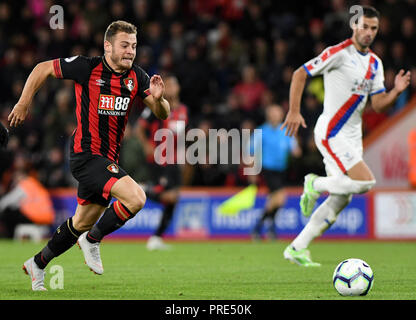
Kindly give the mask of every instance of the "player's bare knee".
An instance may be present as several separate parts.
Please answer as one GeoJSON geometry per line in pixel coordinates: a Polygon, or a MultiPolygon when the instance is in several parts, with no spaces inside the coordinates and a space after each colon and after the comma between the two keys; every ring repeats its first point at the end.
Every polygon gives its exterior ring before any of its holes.
{"type": "Polygon", "coordinates": [[[125,198],[127,199],[121,202],[128,208],[131,213],[135,214],[141,210],[144,206],[146,202],[146,195],[143,190],[139,187],[134,190],[130,190],[128,197],[125,198]]]}

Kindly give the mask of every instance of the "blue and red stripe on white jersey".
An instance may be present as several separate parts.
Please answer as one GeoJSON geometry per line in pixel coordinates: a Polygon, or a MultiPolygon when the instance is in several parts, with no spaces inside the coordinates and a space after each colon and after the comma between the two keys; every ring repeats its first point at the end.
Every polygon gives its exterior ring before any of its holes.
{"type": "Polygon", "coordinates": [[[362,150],[362,119],[361,115],[369,96],[385,91],[384,84],[384,78],[382,61],[371,51],[364,53],[357,50],[353,44],[352,39],[347,39],[337,45],[327,48],[317,57],[312,59],[303,65],[309,76],[323,75],[325,94],[323,112],[319,118],[314,130],[316,139],[325,147],[327,153],[335,162],[344,174],[348,169],[330,146],[329,140],[340,134],[349,144],[357,146],[356,150],[362,150]]]}
{"type": "Polygon", "coordinates": [[[323,75],[325,94],[323,112],[319,118],[315,127],[315,133],[321,137],[327,139],[341,132],[346,136],[354,140],[362,138],[362,131],[361,127],[362,119],[361,114],[367,102],[368,96],[379,93],[384,91],[384,78],[382,61],[371,51],[363,53],[356,49],[351,39],[348,39],[338,44],[327,48],[317,57],[312,59],[303,65],[309,76],[323,75]]]}

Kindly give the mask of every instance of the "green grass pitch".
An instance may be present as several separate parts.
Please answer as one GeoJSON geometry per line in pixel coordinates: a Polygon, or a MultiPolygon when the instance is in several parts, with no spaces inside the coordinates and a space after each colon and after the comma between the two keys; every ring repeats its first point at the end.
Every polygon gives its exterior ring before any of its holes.
{"type": "Polygon", "coordinates": [[[281,240],[273,242],[229,242],[223,241],[201,242],[171,242],[172,246],[170,251],[147,252],[144,241],[132,242],[104,241],[101,246],[101,254],[105,271],[101,276],[93,274],[85,265],[81,251],[75,246],[49,264],[46,270],[45,285],[48,292],[31,292],[29,278],[21,269],[22,263],[42,248],[44,243],[17,242],[2,240],[0,244],[0,300],[29,299],[71,299],[186,300],[331,300],[335,299],[350,300],[416,300],[416,242],[408,242],[316,241],[310,247],[313,259],[323,264],[321,268],[302,268],[283,259],[282,252],[289,242],[281,240]],[[368,262],[374,271],[375,283],[369,294],[364,297],[341,297],[332,286],[332,274],[338,263],[347,258],[359,258],[368,262]],[[54,275],[51,270],[54,265],[62,266],[64,272],[63,289],[51,289],[51,280],[54,275]]]}

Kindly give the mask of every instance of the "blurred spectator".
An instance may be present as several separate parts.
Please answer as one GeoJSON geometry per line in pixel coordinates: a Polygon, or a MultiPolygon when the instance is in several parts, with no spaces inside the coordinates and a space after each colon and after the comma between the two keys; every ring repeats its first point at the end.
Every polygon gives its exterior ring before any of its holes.
{"type": "Polygon", "coordinates": [[[275,91],[276,94],[278,98],[278,100],[283,106],[288,105],[289,96],[289,92],[292,75],[295,69],[291,66],[286,65],[283,69],[281,81],[278,88],[275,91]]]}
{"type": "Polygon", "coordinates": [[[18,224],[37,224],[50,226],[54,221],[55,214],[51,200],[48,192],[42,184],[35,178],[29,175],[24,170],[20,170],[15,174],[12,189],[0,199],[0,237],[13,238],[15,229],[18,224]]]}
{"type": "Polygon", "coordinates": [[[201,97],[206,97],[207,90],[211,89],[210,88],[211,68],[208,62],[200,59],[200,53],[195,43],[192,43],[187,46],[184,60],[178,64],[174,73],[177,75],[181,88],[181,99],[189,108],[190,115],[195,116],[201,111],[201,97]]]}
{"type": "Polygon", "coordinates": [[[24,75],[21,68],[19,64],[20,56],[18,51],[15,47],[11,47],[6,50],[4,54],[3,61],[2,72],[0,72],[0,93],[3,98],[1,103],[7,106],[8,103],[12,104],[12,100],[16,99],[15,90],[12,90],[16,82],[20,82],[20,89],[23,88],[21,83],[23,80],[24,75]],[[11,93],[15,93],[12,97],[11,93]]]}
{"type": "Polygon", "coordinates": [[[322,157],[315,143],[313,135],[310,135],[306,141],[306,145],[303,145],[303,150],[302,158],[294,158],[289,167],[288,172],[288,183],[293,185],[295,182],[299,181],[304,178],[304,176],[310,172],[315,172],[320,175],[324,176],[326,173],[324,165],[322,161],[322,157]]]}
{"type": "Polygon", "coordinates": [[[400,36],[400,42],[406,45],[406,49],[408,53],[406,56],[407,57],[412,60],[413,65],[416,61],[416,31],[414,17],[410,16],[405,16],[407,17],[404,17],[401,23],[400,36]]]}
{"type": "Polygon", "coordinates": [[[410,60],[406,54],[406,49],[404,43],[399,41],[394,41],[391,45],[391,57],[392,61],[391,61],[393,69],[399,70],[400,68],[409,69],[411,64],[410,60]]]}
{"type": "Polygon", "coordinates": [[[48,114],[46,115],[45,122],[45,134],[43,143],[46,148],[49,149],[56,145],[60,146],[62,148],[64,147],[68,138],[66,130],[67,126],[71,123],[75,122],[75,114],[72,106],[73,104],[71,92],[65,88],[61,88],[56,94],[55,99],[55,103],[48,114]]]}
{"type": "Polygon", "coordinates": [[[152,53],[152,49],[150,47],[146,46],[139,46],[136,59],[138,64],[139,65],[148,73],[151,75],[157,73],[157,61],[155,61],[152,53]]]}
{"type": "Polygon", "coordinates": [[[182,11],[180,5],[180,1],[176,0],[161,0],[161,9],[160,13],[157,18],[157,20],[161,22],[163,34],[165,35],[169,34],[173,23],[178,21],[182,21],[183,19],[182,11]]]}
{"type": "Polygon", "coordinates": [[[161,24],[157,21],[153,21],[149,23],[148,22],[146,29],[146,35],[144,39],[144,43],[148,46],[149,46],[152,51],[153,59],[158,62],[160,56],[162,53],[164,46],[164,39],[163,37],[161,24]]]}
{"type": "Polygon", "coordinates": [[[385,42],[378,40],[376,40],[373,45],[373,50],[379,58],[383,61],[386,61],[387,51],[385,42]]]}
{"type": "MultiPolygon", "coordinates": [[[[84,18],[88,23],[91,27],[93,33],[99,32],[106,29],[108,22],[108,17],[105,11],[105,7],[101,6],[100,1],[98,0],[87,0],[82,14],[84,18]]],[[[113,4],[113,6],[117,4],[113,4]]]]}
{"type": "MultiPolygon", "coordinates": [[[[351,1],[345,0],[303,2],[301,7],[298,2],[238,0],[223,1],[213,0],[137,0],[129,1],[113,0],[61,1],[65,14],[64,29],[49,29],[49,8],[54,2],[41,0],[20,2],[5,0],[0,3],[0,108],[2,118],[16,103],[28,74],[39,61],[77,55],[102,55],[103,29],[114,19],[129,20],[138,26],[137,63],[150,75],[157,73],[175,73],[182,88],[180,98],[189,108],[189,122],[191,126],[210,125],[214,128],[241,128],[241,124],[248,119],[259,125],[264,119],[264,107],[276,101],[286,110],[291,76],[294,69],[309,57],[318,55],[326,47],[341,42],[351,35],[349,25],[351,1]]],[[[34,167],[41,173],[49,164],[45,159],[59,147],[62,153],[67,153],[68,136],[73,128],[74,106],[72,81],[48,81],[33,99],[31,112],[25,126],[11,130],[11,147],[16,154],[30,152],[34,167]]],[[[412,70],[415,75],[416,51],[415,0],[392,0],[376,1],[362,0],[355,4],[373,3],[381,13],[379,31],[372,49],[383,61],[387,88],[391,87],[394,76],[401,68],[412,70]]],[[[303,109],[314,120],[314,109],[320,106],[324,90],[321,78],[315,78],[307,82],[307,94],[316,97],[305,97],[303,109]]],[[[229,168],[210,166],[196,168],[194,178],[197,183],[220,184],[224,182],[229,168]],[[199,176],[212,170],[210,178],[199,176]]],[[[377,114],[367,108],[364,112],[364,135],[368,133],[388,117],[384,114],[377,114]]],[[[400,111],[416,92],[416,75],[412,77],[412,84],[401,96],[390,114],[400,111]]],[[[309,129],[300,131],[300,138],[307,158],[310,135],[309,129]]],[[[10,182],[10,172],[4,171],[1,179],[10,182]]],[[[63,171],[68,169],[64,160],[63,171]]]]}
{"type": "Polygon", "coordinates": [[[328,12],[325,16],[324,21],[324,25],[326,37],[330,42],[336,42],[340,39],[346,39],[351,33],[349,26],[350,15],[349,12],[349,8],[347,5],[345,0],[332,0],[331,3],[332,11],[328,12]]]}
{"type": "Polygon", "coordinates": [[[273,50],[273,55],[271,63],[269,66],[269,69],[266,76],[267,82],[268,87],[275,91],[277,91],[282,81],[282,76],[284,67],[287,63],[287,59],[289,51],[288,50],[288,44],[284,39],[279,39],[274,41],[273,50]]]}
{"type": "Polygon", "coordinates": [[[381,41],[385,43],[389,43],[393,39],[391,23],[392,20],[389,19],[388,16],[383,13],[380,17],[379,24],[379,30],[377,35],[376,40],[381,41]]]}
{"type": "Polygon", "coordinates": [[[110,19],[111,21],[122,20],[126,20],[126,5],[124,1],[119,0],[115,0],[110,2],[110,19]]]}
{"type": "Polygon", "coordinates": [[[123,140],[122,145],[120,156],[120,164],[129,174],[137,183],[142,183],[150,179],[149,172],[147,168],[146,156],[143,145],[136,135],[137,127],[127,124],[123,140]]]}
{"type": "Polygon", "coordinates": [[[145,28],[148,21],[152,19],[150,15],[150,7],[149,0],[133,0],[133,6],[132,19],[138,27],[139,31],[139,33],[141,33],[141,29],[145,28]]]}
{"type": "Polygon", "coordinates": [[[235,93],[231,92],[227,95],[224,105],[217,106],[222,115],[219,119],[218,124],[219,122],[219,127],[225,128],[228,130],[239,127],[245,118],[244,114],[241,107],[241,100],[240,96],[235,93]]]}
{"type": "MultiPolygon", "coordinates": [[[[213,128],[213,124],[208,120],[202,120],[197,124],[197,129],[200,129],[203,136],[199,139],[206,139],[206,146],[207,150],[205,154],[206,155],[206,159],[204,163],[201,161],[193,165],[187,163],[185,170],[186,172],[185,177],[186,175],[185,185],[202,186],[221,186],[225,184],[227,173],[227,169],[224,165],[220,164],[219,157],[219,152],[217,152],[217,158],[214,163],[209,161],[209,145],[210,143],[208,139],[209,135],[209,129],[213,128]]],[[[216,145],[218,146],[218,140],[216,145]]]]}
{"type": "Polygon", "coordinates": [[[249,114],[255,113],[257,107],[259,106],[261,97],[265,91],[266,87],[263,81],[259,79],[255,67],[251,65],[247,65],[242,69],[241,76],[241,81],[234,86],[233,91],[236,95],[240,97],[241,101],[241,106],[242,110],[249,114]]]}
{"type": "Polygon", "coordinates": [[[174,21],[171,26],[170,31],[169,29],[170,36],[170,40],[169,45],[173,53],[173,57],[175,61],[175,62],[179,61],[183,58],[185,49],[186,43],[184,35],[184,26],[182,22],[178,21],[174,21]]]}
{"type": "Polygon", "coordinates": [[[302,146],[305,148],[309,142],[308,142],[313,135],[314,125],[322,112],[323,104],[318,101],[317,97],[309,93],[306,93],[302,102],[303,102],[302,108],[303,114],[304,119],[307,124],[311,124],[306,128],[299,128],[302,132],[301,138],[302,140],[302,146]]]}
{"type": "Polygon", "coordinates": [[[52,147],[43,160],[41,168],[39,170],[39,179],[45,187],[50,188],[56,188],[69,187],[71,178],[65,166],[64,159],[64,154],[61,146],[52,147]]]}
{"type": "Polygon", "coordinates": [[[14,33],[15,27],[13,24],[13,20],[9,18],[13,15],[12,14],[10,6],[7,2],[1,2],[0,5],[0,30],[2,31],[3,35],[10,35],[14,33]]]}
{"type": "Polygon", "coordinates": [[[262,38],[266,38],[270,36],[269,29],[268,20],[263,18],[264,16],[262,9],[261,2],[250,1],[244,8],[244,14],[243,18],[240,23],[241,27],[239,31],[240,31],[243,38],[251,40],[258,37],[262,38]]]}

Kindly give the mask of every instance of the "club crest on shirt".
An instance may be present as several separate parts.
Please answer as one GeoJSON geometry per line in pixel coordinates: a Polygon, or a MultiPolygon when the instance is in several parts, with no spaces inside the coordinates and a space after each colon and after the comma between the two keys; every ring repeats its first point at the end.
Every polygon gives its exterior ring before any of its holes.
{"type": "Polygon", "coordinates": [[[119,167],[114,163],[111,164],[107,166],[107,170],[108,170],[113,173],[118,173],[119,171],[119,167]]]}
{"type": "Polygon", "coordinates": [[[321,57],[317,57],[313,62],[313,65],[316,66],[322,62],[322,58],[321,57]]]}
{"type": "Polygon", "coordinates": [[[134,89],[135,85],[133,78],[129,77],[124,79],[123,80],[125,85],[131,92],[134,89]]]}

